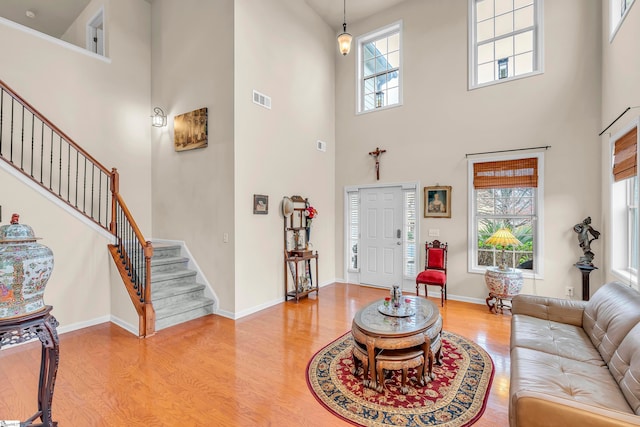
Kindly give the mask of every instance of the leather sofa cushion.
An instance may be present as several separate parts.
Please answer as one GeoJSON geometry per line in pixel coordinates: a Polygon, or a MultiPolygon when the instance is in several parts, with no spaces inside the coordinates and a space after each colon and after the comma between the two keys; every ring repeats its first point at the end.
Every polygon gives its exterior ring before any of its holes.
{"type": "Polygon", "coordinates": [[[511,372],[510,391],[511,399],[510,418],[514,421],[517,416],[517,408],[518,392],[538,392],[547,395],[630,414],[634,413],[622,393],[616,381],[606,367],[578,361],[526,348],[514,348],[511,352],[511,372]]]}
{"type": "Polygon", "coordinates": [[[637,325],[629,332],[613,355],[609,363],[609,369],[614,378],[618,383],[627,401],[636,415],[640,415],[640,324],[637,325]]]}
{"type": "Polygon", "coordinates": [[[512,318],[511,339],[511,349],[518,347],[532,349],[552,355],[556,355],[602,367],[606,366],[599,353],[594,347],[590,339],[581,327],[514,313],[512,318]]]}
{"type": "Polygon", "coordinates": [[[523,314],[539,318],[582,327],[583,312],[587,302],[583,301],[569,300],[531,295],[521,294],[514,297],[512,301],[512,314],[523,314]]]}
{"type": "Polygon", "coordinates": [[[621,342],[627,334],[640,320],[640,293],[618,282],[611,282],[597,290],[585,307],[583,315],[583,327],[593,344],[599,351],[603,360],[608,363],[621,342]]]}

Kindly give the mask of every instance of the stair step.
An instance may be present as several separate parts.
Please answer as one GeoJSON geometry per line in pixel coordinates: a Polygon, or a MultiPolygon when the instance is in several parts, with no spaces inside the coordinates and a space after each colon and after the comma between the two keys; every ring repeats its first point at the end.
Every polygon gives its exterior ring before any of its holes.
{"type": "Polygon", "coordinates": [[[198,299],[177,305],[156,309],[156,330],[159,330],[207,315],[213,313],[213,308],[214,300],[207,298],[198,299]]]}
{"type": "Polygon", "coordinates": [[[204,298],[204,292],[205,286],[197,283],[186,284],[158,289],[152,289],[152,300],[155,310],[170,306],[180,305],[185,302],[204,298]]]}
{"type": "Polygon", "coordinates": [[[181,245],[176,245],[160,243],[152,243],[154,249],[154,253],[152,259],[157,259],[169,257],[179,257],[181,253],[181,245]]]}
{"type": "Polygon", "coordinates": [[[154,256],[151,260],[151,267],[152,275],[159,273],[168,272],[187,269],[189,259],[185,257],[166,257],[156,258],[154,256]]]}
{"type": "Polygon", "coordinates": [[[190,270],[179,270],[167,272],[152,274],[151,279],[152,289],[159,287],[172,286],[189,283],[194,283],[197,275],[196,271],[190,270]]]}

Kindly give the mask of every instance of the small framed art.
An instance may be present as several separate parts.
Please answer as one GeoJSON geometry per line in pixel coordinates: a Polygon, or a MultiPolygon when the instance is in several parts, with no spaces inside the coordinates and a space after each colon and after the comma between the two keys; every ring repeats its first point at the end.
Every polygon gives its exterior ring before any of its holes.
{"type": "Polygon", "coordinates": [[[268,214],[268,195],[262,195],[254,194],[254,204],[253,213],[256,214],[268,214]]]}
{"type": "Polygon", "coordinates": [[[445,218],[451,218],[451,196],[452,186],[432,186],[430,187],[424,187],[424,217],[445,218]]]}

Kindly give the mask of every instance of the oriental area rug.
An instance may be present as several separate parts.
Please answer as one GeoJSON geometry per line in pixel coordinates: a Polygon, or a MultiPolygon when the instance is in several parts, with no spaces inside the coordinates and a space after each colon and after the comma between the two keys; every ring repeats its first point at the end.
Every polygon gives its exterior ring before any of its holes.
{"type": "Polygon", "coordinates": [[[351,350],[354,343],[350,332],[337,339],[320,350],[310,361],[307,368],[307,383],[312,393],[322,405],[337,416],[355,425],[366,426],[425,426],[458,427],[469,426],[476,422],[484,412],[494,372],[493,362],[488,354],[478,344],[458,335],[442,331],[442,365],[434,364],[435,379],[421,387],[416,381],[417,371],[410,368],[407,383],[410,389],[406,395],[400,392],[401,371],[393,371],[385,381],[383,393],[362,386],[362,373],[357,376],[352,375],[353,363],[351,350]]]}

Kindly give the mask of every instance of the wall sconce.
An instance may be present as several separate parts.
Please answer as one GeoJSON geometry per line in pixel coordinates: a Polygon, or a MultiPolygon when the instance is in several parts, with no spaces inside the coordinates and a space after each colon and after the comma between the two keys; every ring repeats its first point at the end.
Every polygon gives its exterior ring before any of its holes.
{"type": "Polygon", "coordinates": [[[163,110],[159,107],[155,107],[153,111],[154,111],[154,115],[150,117],[152,117],[152,125],[155,127],[163,127],[167,125],[167,116],[165,115],[163,110]]]}

